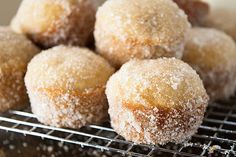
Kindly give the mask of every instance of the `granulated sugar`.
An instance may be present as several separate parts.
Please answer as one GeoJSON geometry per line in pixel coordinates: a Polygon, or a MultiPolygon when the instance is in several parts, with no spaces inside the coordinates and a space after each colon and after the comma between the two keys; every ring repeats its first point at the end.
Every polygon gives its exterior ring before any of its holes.
{"type": "Polygon", "coordinates": [[[106,92],[109,103],[109,112],[112,126],[118,134],[122,135],[126,140],[130,140],[137,143],[158,144],[165,144],[168,142],[174,142],[178,143],[190,138],[196,132],[202,121],[208,101],[208,97],[201,81],[199,77],[191,67],[182,61],[172,58],[171,59],[163,58],[162,59],[152,60],[134,60],[127,63],[115,74],[110,79],[107,84],[106,92]]]}

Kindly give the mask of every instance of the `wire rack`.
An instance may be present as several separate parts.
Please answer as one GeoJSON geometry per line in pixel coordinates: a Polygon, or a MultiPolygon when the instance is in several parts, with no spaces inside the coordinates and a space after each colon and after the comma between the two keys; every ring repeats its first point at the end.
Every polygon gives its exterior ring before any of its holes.
{"type": "Polygon", "coordinates": [[[183,156],[214,156],[212,157],[223,156],[230,157],[236,156],[236,95],[230,101],[214,103],[210,104],[204,119],[203,123],[199,129],[197,134],[192,137],[192,139],[187,142],[181,144],[177,144],[170,143],[164,146],[140,145],[125,140],[114,132],[109,123],[104,123],[102,126],[92,125],[84,127],[79,130],[74,130],[58,128],[43,125],[38,122],[33,114],[29,110],[21,111],[10,111],[6,114],[0,115],[0,129],[12,132],[20,133],[27,135],[37,136],[42,138],[54,140],[77,145],[81,147],[88,147],[102,150],[103,151],[110,151],[115,153],[119,153],[124,156],[141,156],[145,157],[176,156],[174,157],[183,156]]]}

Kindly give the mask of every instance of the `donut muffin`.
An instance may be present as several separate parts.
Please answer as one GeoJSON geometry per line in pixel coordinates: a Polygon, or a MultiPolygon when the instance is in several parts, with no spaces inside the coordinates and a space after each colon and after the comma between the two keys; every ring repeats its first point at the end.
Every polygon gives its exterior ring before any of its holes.
{"type": "Polygon", "coordinates": [[[190,26],[185,13],[171,0],[108,0],[98,10],[96,15],[95,32],[94,32],[97,51],[108,60],[118,69],[123,64],[133,58],[140,59],[147,59],[163,57],[174,57],[181,58],[182,56],[185,38],[187,32],[190,26]]]}
{"type": "Polygon", "coordinates": [[[41,0],[23,0],[16,15],[11,24],[12,29],[17,32],[25,34],[34,41],[34,42],[43,47],[46,48],[61,44],[72,45],[79,45],[83,46],[88,43],[92,35],[94,28],[95,19],[95,15],[97,8],[104,0],[41,0]]]}
{"type": "Polygon", "coordinates": [[[197,71],[204,83],[206,89],[212,101],[226,99],[233,95],[236,88],[236,47],[233,39],[224,33],[220,31],[214,29],[204,28],[193,28],[189,33],[186,44],[185,49],[183,60],[188,63],[197,71]]]}
{"type": "Polygon", "coordinates": [[[108,62],[99,56],[84,48],[69,47],[63,46],[58,46],[51,49],[44,51],[32,59],[28,66],[28,69],[25,78],[25,82],[31,103],[32,111],[35,114],[39,121],[47,125],[58,127],[79,128],[87,124],[95,123],[99,123],[103,121],[107,118],[107,102],[105,94],[105,86],[108,79],[114,70],[109,64],[108,62]]]}
{"type": "Polygon", "coordinates": [[[33,56],[39,52],[39,49],[30,41],[22,35],[12,32],[9,28],[5,27],[0,27],[0,112],[4,112],[10,109],[14,108],[22,108],[28,104],[28,99],[24,83],[24,77],[27,67],[28,62],[30,61],[33,56]]]}
{"type": "Polygon", "coordinates": [[[195,26],[200,26],[204,24],[204,21],[207,16],[209,12],[209,5],[205,2],[201,0],[172,0],[177,3],[180,8],[183,9],[188,16],[188,18],[191,24],[195,26]]]}
{"type": "Polygon", "coordinates": [[[204,21],[204,25],[207,27],[215,28],[223,31],[229,35],[234,38],[235,42],[236,40],[236,17],[235,19],[236,11],[236,1],[234,0],[229,0],[225,1],[219,0],[203,0],[205,1],[208,3],[209,3],[210,8],[210,12],[208,16],[206,17],[204,21]]]}
{"type": "Polygon", "coordinates": [[[111,120],[111,125],[117,133],[123,136],[126,140],[130,140],[136,143],[155,144],[160,144],[162,145],[171,142],[179,143],[184,141],[189,138],[195,133],[202,122],[209,98],[204,88],[202,81],[195,71],[187,64],[177,59],[171,58],[161,58],[163,59],[151,60],[132,60],[122,66],[121,69],[110,78],[107,84],[106,94],[108,98],[109,106],[109,113],[111,120]]]}

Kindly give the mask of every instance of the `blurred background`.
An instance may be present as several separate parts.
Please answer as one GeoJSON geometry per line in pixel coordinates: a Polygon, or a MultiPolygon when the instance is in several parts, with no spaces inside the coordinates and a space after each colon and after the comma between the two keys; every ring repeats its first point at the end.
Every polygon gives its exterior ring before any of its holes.
{"type": "MultiPolygon", "coordinates": [[[[12,17],[14,16],[21,1],[22,0],[1,0],[0,11],[0,25],[8,25],[12,17]]],[[[226,7],[230,9],[235,9],[236,7],[236,0],[202,0],[211,4],[212,5],[221,6],[226,7]]]]}
{"type": "MultiPolygon", "coordinates": [[[[1,0],[0,11],[0,25],[8,25],[10,21],[10,20],[14,15],[16,12],[17,8],[21,1],[22,0],[1,0]]],[[[236,8],[236,0],[202,0],[211,3],[212,5],[225,6],[229,7],[230,8],[236,8]]]]}
{"type": "Polygon", "coordinates": [[[12,17],[14,16],[21,1],[22,0],[1,0],[0,9],[0,25],[8,25],[12,17]]]}

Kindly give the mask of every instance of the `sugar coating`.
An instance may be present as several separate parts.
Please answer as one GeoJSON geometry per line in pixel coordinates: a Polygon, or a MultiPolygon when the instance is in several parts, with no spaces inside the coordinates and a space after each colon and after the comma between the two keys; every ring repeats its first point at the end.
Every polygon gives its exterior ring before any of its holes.
{"type": "Polygon", "coordinates": [[[24,83],[24,76],[26,71],[27,65],[30,60],[35,54],[39,52],[39,49],[35,46],[34,46],[32,42],[22,35],[17,34],[13,32],[7,27],[0,27],[0,113],[12,108],[20,108],[27,105],[28,99],[24,83]]]}
{"type": "Polygon", "coordinates": [[[196,132],[202,121],[207,104],[209,99],[204,88],[201,80],[195,71],[187,64],[177,59],[171,58],[163,58],[155,60],[133,60],[128,62],[121,67],[121,69],[110,78],[107,84],[106,94],[109,102],[109,114],[111,119],[111,123],[116,132],[125,137],[125,139],[133,141],[137,143],[156,144],[165,144],[169,142],[182,142],[189,138],[196,132]]]}
{"type": "Polygon", "coordinates": [[[185,14],[175,3],[170,0],[116,0],[106,1],[98,10],[96,16],[95,33],[94,31],[97,51],[110,61],[114,65],[118,67],[132,58],[145,59],[158,58],[162,56],[181,58],[186,34],[189,29],[190,25],[185,14]]]}
{"type": "Polygon", "coordinates": [[[233,95],[236,88],[236,47],[233,39],[224,33],[220,31],[214,29],[204,28],[193,28],[189,33],[186,44],[185,49],[183,60],[190,64],[199,74],[203,81],[206,89],[212,101],[222,99],[226,99],[233,95]]]}
{"type": "Polygon", "coordinates": [[[95,15],[97,8],[104,0],[97,0],[96,4],[93,0],[42,0],[38,1],[32,0],[23,0],[17,13],[10,26],[17,32],[25,34],[38,44],[46,48],[61,44],[74,45],[80,45],[82,46],[86,44],[90,38],[94,28],[95,19],[95,15]]]}
{"type": "Polygon", "coordinates": [[[81,48],[61,46],[58,46],[51,49],[44,51],[33,58],[29,64],[25,79],[27,89],[31,103],[32,111],[42,123],[58,127],[79,128],[87,124],[103,122],[107,116],[107,102],[105,94],[105,86],[106,82],[114,70],[106,60],[87,49],[81,48]]]}

